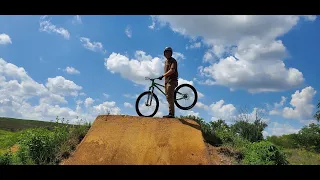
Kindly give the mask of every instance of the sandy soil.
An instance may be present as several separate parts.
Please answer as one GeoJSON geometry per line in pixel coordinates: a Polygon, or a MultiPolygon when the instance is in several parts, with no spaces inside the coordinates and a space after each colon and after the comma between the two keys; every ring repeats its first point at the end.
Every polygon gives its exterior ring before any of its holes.
{"type": "Polygon", "coordinates": [[[92,125],[86,136],[78,146],[75,152],[67,159],[60,164],[65,165],[80,165],[84,164],[91,165],[105,164],[114,165],[197,165],[226,164],[217,152],[215,148],[205,143],[200,130],[200,126],[192,120],[182,119],[150,118],[131,116],[123,116],[109,115],[107,116],[98,116],[92,125]]]}

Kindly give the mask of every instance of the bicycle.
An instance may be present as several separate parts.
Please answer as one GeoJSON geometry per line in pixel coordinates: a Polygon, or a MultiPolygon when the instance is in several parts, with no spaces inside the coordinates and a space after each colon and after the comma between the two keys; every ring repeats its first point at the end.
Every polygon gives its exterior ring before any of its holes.
{"type": "MultiPolygon", "coordinates": [[[[151,81],[151,86],[150,84],[149,90],[142,93],[137,97],[135,107],[136,111],[139,116],[148,117],[152,117],[158,112],[159,106],[159,100],[157,96],[154,92],[154,89],[157,88],[162,94],[166,96],[166,93],[159,88],[159,86],[163,87],[164,88],[165,86],[155,82],[156,79],[157,79],[161,80],[159,78],[150,78],[146,77],[145,79],[151,81]],[[152,100],[154,97],[155,101],[155,105],[154,108],[155,108],[151,113],[150,115],[145,115],[140,111],[144,109],[144,108],[140,106],[139,105],[140,100],[147,95],[147,101],[148,102],[142,103],[148,107],[151,106],[152,100]],[[151,95],[153,98],[150,98],[151,95]],[[149,100],[150,99],[150,104],[149,102],[148,104],[149,100]]],[[[196,89],[190,84],[181,84],[175,88],[174,97],[174,104],[180,109],[184,110],[188,110],[194,107],[197,102],[198,96],[196,89]],[[188,99],[189,97],[188,92],[193,92],[195,98],[189,106],[183,106],[178,102],[179,100],[188,99]],[[180,89],[184,88],[184,87],[188,88],[186,93],[180,89]],[[183,96],[179,99],[178,97],[179,95],[183,96]]]]}

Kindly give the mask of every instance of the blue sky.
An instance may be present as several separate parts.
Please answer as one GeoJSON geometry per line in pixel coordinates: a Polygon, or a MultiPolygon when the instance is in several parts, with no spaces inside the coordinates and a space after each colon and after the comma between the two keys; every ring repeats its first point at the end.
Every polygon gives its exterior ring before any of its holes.
{"type": "MultiPolygon", "coordinates": [[[[265,132],[265,135],[297,132],[302,126],[315,121],[312,117],[316,110],[316,105],[320,97],[319,93],[320,85],[316,75],[320,64],[317,58],[317,49],[320,36],[318,32],[320,27],[319,19],[315,16],[84,16],[0,16],[0,116],[17,117],[30,119],[51,120],[58,116],[73,120],[76,116],[93,121],[97,115],[106,113],[136,115],[134,107],[137,95],[146,90],[148,83],[143,77],[157,77],[163,73],[163,49],[170,45],[174,51],[174,56],[178,61],[180,83],[193,83],[200,95],[198,105],[189,111],[181,111],[176,108],[177,115],[195,114],[208,121],[224,118],[230,123],[238,116],[241,107],[247,106],[249,115],[253,115],[256,110],[263,112],[269,125],[265,132]]],[[[158,92],[161,101],[158,117],[168,113],[165,97],[158,92]]]]}

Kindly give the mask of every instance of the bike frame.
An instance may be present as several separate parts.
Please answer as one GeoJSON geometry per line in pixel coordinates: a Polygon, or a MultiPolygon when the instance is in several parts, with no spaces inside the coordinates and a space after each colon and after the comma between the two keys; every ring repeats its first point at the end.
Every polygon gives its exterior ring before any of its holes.
{"type": "MultiPolygon", "coordinates": [[[[150,93],[151,91],[151,96],[152,97],[154,93],[154,88],[156,87],[162,94],[166,96],[166,93],[158,87],[160,86],[164,88],[165,88],[165,86],[155,82],[154,83],[155,79],[150,79],[152,82],[149,88],[150,93]]],[[[177,92],[178,94],[183,95],[183,97],[178,99],[175,100],[178,100],[186,98],[184,97],[185,95],[179,92],[177,92]]],[[[152,99],[153,98],[151,98],[150,105],[151,105],[152,99]]],[[[149,95],[147,101],[148,102],[149,100],[149,95]]]]}

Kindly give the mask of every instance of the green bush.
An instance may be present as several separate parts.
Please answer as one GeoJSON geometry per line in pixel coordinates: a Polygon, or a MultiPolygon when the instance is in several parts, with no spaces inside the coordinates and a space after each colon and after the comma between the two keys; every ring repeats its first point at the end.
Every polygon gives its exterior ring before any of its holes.
{"type": "Polygon", "coordinates": [[[60,134],[56,134],[44,128],[35,128],[37,129],[33,129],[27,130],[24,134],[23,132],[23,137],[19,143],[20,147],[22,147],[23,150],[29,152],[27,153],[25,152],[19,155],[23,154],[27,156],[21,158],[24,160],[28,159],[27,155],[28,156],[32,159],[35,164],[51,164],[55,159],[55,155],[58,150],[59,146],[57,137],[61,137],[60,134]]]}
{"type": "Polygon", "coordinates": [[[280,146],[284,148],[298,148],[299,146],[296,140],[297,140],[297,134],[285,134],[287,135],[277,136],[270,136],[265,139],[267,140],[278,146],[280,146]]]}
{"type": "Polygon", "coordinates": [[[70,155],[71,151],[75,149],[76,145],[80,142],[87,132],[91,125],[87,123],[88,124],[80,125],[81,124],[75,125],[65,124],[64,119],[63,119],[62,123],[58,123],[58,117],[57,119],[57,124],[51,129],[45,128],[41,128],[29,129],[20,134],[19,143],[19,149],[17,153],[17,156],[21,164],[35,164],[39,165],[50,164],[58,164],[62,159],[66,158],[70,155]]]}
{"type": "Polygon", "coordinates": [[[244,158],[242,161],[243,164],[252,165],[287,165],[288,163],[286,155],[281,151],[272,143],[268,141],[262,141],[258,142],[251,143],[243,150],[244,154],[244,158]]]}
{"type": "Polygon", "coordinates": [[[7,152],[2,155],[0,155],[0,165],[11,165],[13,161],[13,156],[11,152],[7,152]]]}
{"type": "Polygon", "coordinates": [[[295,137],[295,139],[298,145],[310,151],[320,152],[320,125],[312,123],[313,124],[309,124],[309,126],[304,126],[298,133],[295,137]]]}
{"type": "Polygon", "coordinates": [[[267,124],[264,122],[260,120],[256,120],[252,123],[248,122],[250,121],[243,120],[239,120],[231,126],[231,129],[234,134],[238,134],[242,137],[246,139],[251,142],[256,142],[260,141],[264,139],[262,134],[263,130],[267,127],[267,124]]]}

